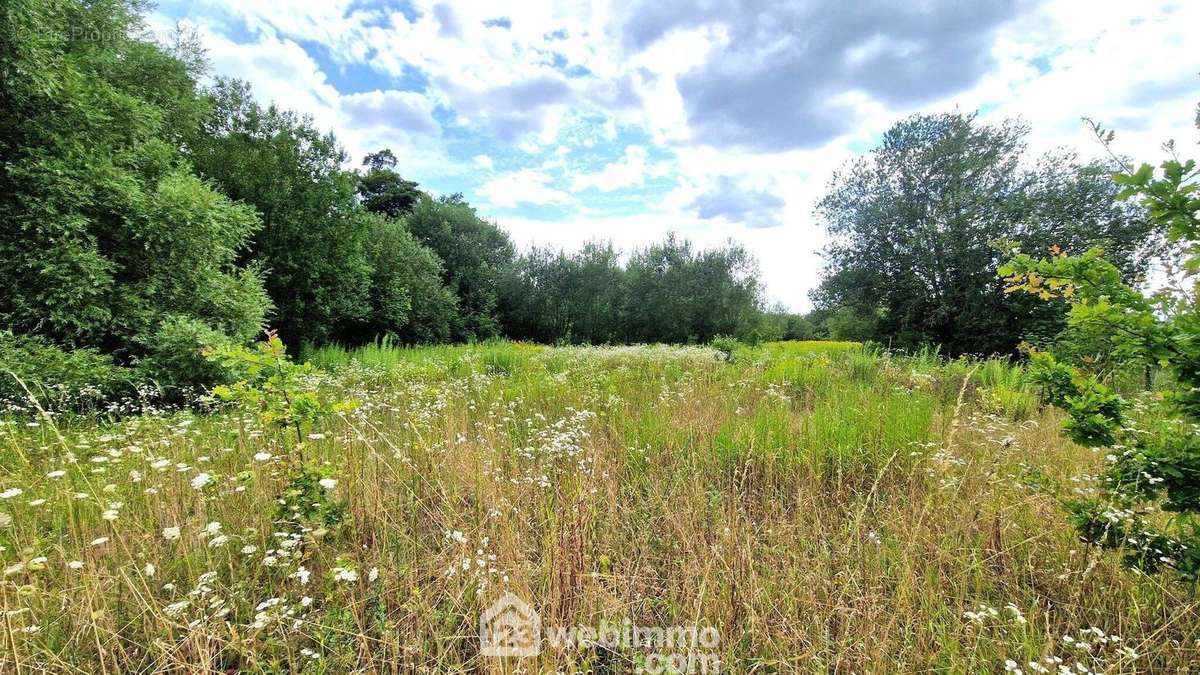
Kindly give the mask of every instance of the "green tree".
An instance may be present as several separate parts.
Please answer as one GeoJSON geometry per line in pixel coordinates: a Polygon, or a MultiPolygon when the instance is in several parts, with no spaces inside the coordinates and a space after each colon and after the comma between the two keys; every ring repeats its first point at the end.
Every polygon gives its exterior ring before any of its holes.
{"type": "MultiPolygon", "coordinates": [[[[193,175],[179,149],[206,107],[195,87],[203,59],[185,43],[176,46],[188,62],[136,37],[143,32],[138,3],[16,0],[0,10],[0,107],[5,111],[0,126],[0,249],[0,325],[19,333],[44,336],[67,348],[95,348],[126,365],[158,353],[164,344],[195,351],[176,328],[182,321],[194,326],[190,333],[243,341],[258,331],[269,306],[258,271],[244,259],[247,241],[261,226],[252,209],[233,203],[193,175]]],[[[173,379],[173,374],[154,372],[152,376],[173,379]]],[[[172,361],[150,359],[162,367],[172,361]]]]}
{"type": "Polygon", "coordinates": [[[480,218],[470,206],[460,200],[434,199],[423,197],[412,211],[403,218],[407,228],[421,243],[434,251],[444,262],[443,280],[459,300],[459,318],[454,329],[454,339],[485,339],[499,335],[498,297],[501,280],[511,267],[515,252],[508,235],[494,224],[480,218]]]}
{"type": "Polygon", "coordinates": [[[843,314],[876,340],[908,349],[927,342],[939,345],[948,353],[1013,353],[1026,332],[1052,336],[1062,327],[1062,310],[1004,294],[993,272],[1004,258],[996,243],[1014,241],[1035,249],[1056,245],[1078,252],[1103,242],[1127,280],[1144,272],[1143,248],[1150,228],[1137,209],[1118,204],[1107,166],[1081,163],[1068,153],[1052,153],[1026,169],[1024,161],[1026,126],[1012,121],[992,125],[982,124],[972,115],[953,114],[911,116],[887,131],[879,148],[838,172],[817,208],[831,235],[824,278],[813,298],[819,308],[845,308],[843,314]]]}
{"type": "Polygon", "coordinates": [[[360,324],[370,315],[371,270],[364,245],[370,226],[355,198],[357,176],[342,167],[346,156],[333,135],[319,132],[310,119],[272,105],[265,109],[253,100],[247,83],[220,79],[211,91],[212,110],[189,145],[195,168],[232,198],[253,206],[264,223],[242,260],[254,260],[266,271],[266,288],[277,309],[272,321],[286,344],[319,343],[339,338],[352,326],[360,324]]]}
{"type": "Polygon", "coordinates": [[[394,218],[409,212],[417,203],[422,195],[416,182],[405,180],[394,170],[397,160],[389,148],[367,155],[362,164],[368,169],[359,179],[357,190],[363,205],[368,211],[394,218]]]}
{"type": "MultiPolygon", "coordinates": [[[[1045,351],[1032,354],[1031,376],[1043,387],[1047,401],[1068,411],[1065,434],[1086,447],[1110,447],[1110,462],[1099,498],[1071,498],[1064,500],[1074,523],[1085,541],[1123,551],[1126,564],[1151,572],[1167,566],[1189,580],[1200,577],[1200,437],[1195,433],[1200,417],[1200,287],[1195,277],[1200,268],[1200,174],[1194,161],[1174,158],[1162,163],[1157,174],[1151,166],[1129,167],[1112,177],[1123,198],[1137,198],[1158,233],[1164,236],[1184,263],[1175,284],[1148,295],[1125,281],[1122,271],[1097,248],[1075,256],[1055,249],[1053,257],[1038,259],[1020,254],[999,270],[1010,291],[1062,302],[1069,306],[1068,324],[1107,334],[1112,349],[1129,365],[1161,368],[1170,375],[1164,397],[1144,400],[1141,413],[1132,421],[1131,406],[1111,388],[1105,377],[1085,362],[1063,362],[1045,351]]],[[[1096,128],[1106,145],[1113,135],[1096,128]]]]}

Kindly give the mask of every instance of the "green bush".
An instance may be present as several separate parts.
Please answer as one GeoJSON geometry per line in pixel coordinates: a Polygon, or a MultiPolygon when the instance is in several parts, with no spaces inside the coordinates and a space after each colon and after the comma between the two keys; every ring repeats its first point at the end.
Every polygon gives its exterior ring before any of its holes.
{"type": "Polygon", "coordinates": [[[206,352],[227,347],[232,343],[225,334],[210,327],[200,321],[182,316],[171,316],[162,322],[147,344],[148,355],[139,361],[137,369],[142,378],[153,382],[165,400],[176,402],[185,402],[214,385],[226,383],[233,379],[229,368],[219,362],[205,357],[206,352]]]}
{"type": "Polygon", "coordinates": [[[0,406],[15,406],[21,409],[32,409],[29,393],[36,397],[40,405],[49,411],[92,409],[107,400],[135,395],[133,372],[115,364],[110,356],[88,349],[66,350],[41,337],[18,336],[6,331],[0,333],[0,406]]]}

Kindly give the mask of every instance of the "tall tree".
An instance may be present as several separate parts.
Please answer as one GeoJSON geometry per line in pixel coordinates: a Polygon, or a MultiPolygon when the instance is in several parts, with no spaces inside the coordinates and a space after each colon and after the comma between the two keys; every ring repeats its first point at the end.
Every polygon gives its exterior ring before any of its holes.
{"type": "Polygon", "coordinates": [[[0,286],[0,326],[23,333],[41,335],[65,347],[94,347],[126,363],[153,356],[167,342],[187,351],[188,335],[245,340],[258,330],[269,307],[258,272],[245,258],[247,241],[261,226],[252,209],[234,203],[191,174],[179,148],[206,110],[195,86],[202,60],[193,50],[187,61],[136,37],[143,32],[138,3],[13,0],[0,13],[0,183],[0,286]]]}
{"type": "Polygon", "coordinates": [[[211,91],[212,111],[191,143],[191,158],[200,174],[216,183],[231,197],[255,207],[264,223],[246,257],[256,259],[267,272],[266,287],[278,310],[272,321],[287,344],[318,343],[338,338],[339,332],[367,320],[371,310],[369,296],[371,268],[364,247],[370,224],[362,215],[355,197],[357,177],[342,167],[346,156],[333,135],[319,132],[310,119],[272,105],[264,108],[254,101],[246,83],[220,79],[211,91]]]}
{"type": "Polygon", "coordinates": [[[397,160],[389,148],[368,155],[362,163],[368,170],[360,177],[357,189],[364,207],[369,211],[394,218],[409,212],[418,202],[422,194],[416,182],[403,179],[395,169],[397,160]]]}
{"type": "Polygon", "coordinates": [[[953,114],[911,116],[887,131],[879,148],[836,174],[818,209],[832,236],[824,279],[813,297],[819,307],[834,309],[864,326],[871,337],[905,348],[933,342],[951,353],[1012,353],[1026,329],[1052,336],[1062,326],[1062,310],[1005,294],[994,273],[1005,254],[997,244],[1012,241],[1033,249],[1056,245],[1074,252],[1105,244],[1131,278],[1143,270],[1138,252],[1146,242],[1149,228],[1137,211],[1115,202],[1116,191],[1108,180],[1109,166],[1079,163],[1071,154],[1055,153],[1028,167],[1024,163],[1026,127],[1012,120],[993,125],[982,124],[972,115],[953,114]]]}
{"type": "Polygon", "coordinates": [[[453,333],[456,339],[486,339],[501,334],[497,307],[500,281],[511,266],[515,252],[508,235],[494,224],[480,218],[471,206],[457,200],[423,198],[403,220],[409,231],[421,242],[433,250],[444,262],[444,282],[459,298],[460,320],[453,333]]]}

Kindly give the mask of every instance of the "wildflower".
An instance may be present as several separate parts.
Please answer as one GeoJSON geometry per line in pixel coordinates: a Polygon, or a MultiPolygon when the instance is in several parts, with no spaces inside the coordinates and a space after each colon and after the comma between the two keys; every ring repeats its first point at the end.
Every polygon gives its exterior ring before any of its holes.
{"type": "Polygon", "coordinates": [[[208,542],[208,546],[214,548],[223,546],[228,540],[228,535],[219,535],[214,537],[208,542]]]}
{"type": "Polygon", "coordinates": [[[330,478],[324,478],[318,481],[318,482],[321,487],[327,490],[331,490],[335,488],[337,484],[337,480],[330,478]]]}
{"type": "Polygon", "coordinates": [[[84,568],[84,562],[75,560],[77,561],[71,561],[67,563],[67,567],[72,570],[78,570],[84,568]]]}
{"type": "Polygon", "coordinates": [[[179,527],[166,527],[168,528],[163,528],[162,533],[163,538],[169,541],[176,540],[180,538],[181,531],[179,527]]]}
{"type": "Polygon", "coordinates": [[[200,490],[210,483],[213,477],[207,472],[202,472],[191,480],[190,484],[195,489],[200,490]]]}
{"type": "Polygon", "coordinates": [[[1022,670],[1016,662],[1008,658],[1005,662],[1005,673],[1012,673],[1015,675],[1020,675],[1024,672],[1022,670]]]}
{"type": "Polygon", "coordinates": [[[241,548],[241,553],[248,555],[257,552],[257,546],[253,545],[246,545],[241,548]]]}
{"type": "Polygon", "coordinates": [[[107,521],[116,521],[119,516],[119,511],[115,509],[108,509],[102,513],[102,518],[107,521]]]}
{"type": "Polygon", "coordinates": [[[0,512],[0,528],[8,527],[12,524],[13,520],[11,515],[5,512],[0,512]]]}
{"type": "Polygon", "coordinates": [[[28,504],[33,507],[37,507],[41,506],[45,504],[47,500],[43,498],[38,498],[40,499],[31,500],[28,504]]]}
{"type": "Polygon", "coordinates": [[[188,600],[182,600],[170,604],[164,607],[164,611],[168,616],[177,617],[183,613],[190,604],[188,600]]]}
{"type": "Polygon", "coordinates": [[[302,585],[307,585],[310,575],[310,571],[303,566],[299,566],[297,571],[292,575],[299,580],[302,585]]]}
{"type": "Polygon", "coordinates": [[[66,470],[55,470],[47,473],[46,477],[53,479],[57,479],[62,477],[66,475],[66,470]]]}
{"type": "Polygon", "coordinates": [[[269,461],[272,457],[271,453],[265,452],[258,452],[252,457],[257,461],[269,461]]]}
{"type": "Polygon", "coordinates": [[[109,537],[100,537],[94,540],[89,544],[92,546],[100,546],[105,544],[109,541],[109,537]]]}
{"type": "Polygon", "coordinates": [[[209,536],[219,534],[223,525],[220,522],[214,521],[207,524],[204,531],[204,536],[209,536]]]}
{"type": "Polygon", "coordinates": [[[5,568],[2,575],[6,577],[15,575],[21,573],[25,568],[25,564],[21,562],[18,562],[5,568]]]}
{"type": "Polygon", "coordinates": [[[340,567],[334,567],[333,573],[334,579],[338,581],[353,582],[358,580],[358,574],[356,570],[340,567]]]}
{"type": "Polygon", "coordinates": [[[143,567],[143,574],[148,577],[152,577],[155,576],[157,570],[155,565],[148,563],[143,567]]]}
{"type": "Polygon", "coordinates": [[[13,488],[7,489],[0,493],[0,499],[10,499],[18,496],[22,494],[23,490],[19,488],[13,488]]]}
{"type": "Polygon", "coordinates": [[[323,440],[326,438],[326,434],[322,433],[308,433],[308,439],[313,440],[323,440]]]}
{"type": "Polygon", "coordinates": [[[379,572],[378,567],[372,567],[368,574],[368,581],[373,582],[377,580],[379,576],[379,572]]]}
{"type": "Polygon", "coordinates": [[[28,562],[28,569],[35,571],[39,571],[45,569],[48,558],[44,556],[40,556],[32,559],[28,562]]]}

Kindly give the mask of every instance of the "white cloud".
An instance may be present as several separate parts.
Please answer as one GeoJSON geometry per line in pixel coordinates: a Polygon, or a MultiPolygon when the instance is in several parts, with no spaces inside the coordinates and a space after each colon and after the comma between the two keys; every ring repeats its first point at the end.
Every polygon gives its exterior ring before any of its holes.
{"type": "Polygon", "coordinates": [[[646,163],[647,153],[646,148],[638,145],[629,145],[625,149],[624,157],[619,161],[607,164],[598,172],[587,174],[578,174],[574,176],[571,190],[579,191],[592,187],[603,192],[610,192],[618,189],[643,185],[646,177],[646,163]]]}
{"type": "Polygon", "coordinates": [[[479,191],[494,207],[512,208],[521,204],[540,205],[562,205],[572,203],[573,199],[565,192],[547,186],[554,179],[546,173],[529,169],[522,170],[494,178],[486,182],[479,191]]]}
{"type": "Polygon", "coordinates": [[[985,122],[1018,115],[1031,124],[1030,146],[1037,153],[1063,143],[1090,155],[1102,152],[1079,120],[1088,115],[1117,130],[1117,150],[1146,162],[1160,159],[1159,143],[1173,137],[1188,145],[1197,138],[1192,123],[1200,82],[1187,47],[1200,18],[1200,3],[1094,3],[1087,0],[988,0],[985,21],[961,12],[923,24],[910,6],[879,6],[904,25],[871,26],[879,12],[843,12],[836,2],[800,5],[782,0],[752,8],[711,2],[680,12],[667,0],[619,6],[603,1],[495,0],[484,13],[466,0],[413,2],[416,17],[350,0],[301,0],[289,3],[247,3],[234,0],[166,0],[208,27],[206,41],[216,72],[250,79],[258,95],[313,115],[319,127],[335,129],[354,155],[390,145],[409,175],[456,174],[494,209],[548,204],[573,207],[574,216],[555,221],[501,217],[518,239],[568,246],[591,238],[614,238],[620,245],[643,244],[674,228],[704,244],[733,237],[759,256],[770,294],[797,309],[807,307],[825,235],[811,213],[833,172],[906,114],[982,108],[985,122]],[[339,94],[301,43],[327,46],[330,58],[399,78],[419,72],[425,91],[339,94]],[[671,177],[677,187],[630,217],[606,218],[602,207],[617,189],[646,185],[647,175],[671,177]],[[810,63],[799,33],[764,19],[809,11],[828,6],[825,40],[838,48],[810,63]],[[446,157],[451,134],[431,127],[444,111],[470,130],[484,130],[495,145],[468,150],[459,164],[446,157]],[[592,173],[578,171],[582,158],[599,148],[609,157],[618,143],[626,146],[620,159],[592,173]],[[520,171],[494,176],[494,157],[528,162],[520,171]],[[226,37],[237,24],[253,39],[241,45],[226,37]],[[929,39],[931,27],[941,26],[947,43],[929,39]],[[830,80],[817,61],[848,77],[830,80]],[[965,56],[953,62],[929,57],[946,53],[965,56]],[[511,27],[483,24],[503,16],[511,27]],[[795,115],[826,125],[796,123],[795,115]],[[649,163],[650,154],[673,159],[649,163]],[[755,229],[754,222],[781,225],[755,229]]]}

